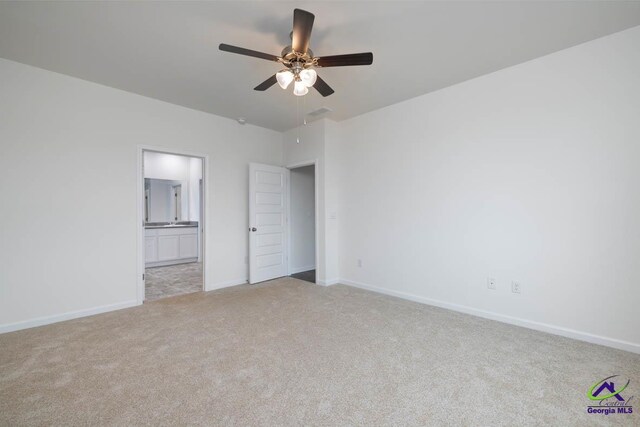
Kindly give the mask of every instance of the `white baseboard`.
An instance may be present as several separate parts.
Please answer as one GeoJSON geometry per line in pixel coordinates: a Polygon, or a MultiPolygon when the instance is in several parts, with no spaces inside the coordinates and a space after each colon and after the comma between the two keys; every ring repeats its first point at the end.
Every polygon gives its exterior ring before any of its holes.
{"type": "Polygon", "coordinates": [[[312,270],[315,270],[315,265],[309,265],[311,266],[299,267],[291,267],[290,271],[290,275],[312,270]]]}
{"type": "Polygon", "coordinates": [[[329,286],[334,285],[340,283],[340,279],[334,278],[336,279],[330,279],[322,280],[318,279],[316,280],[316,284],[324,286],[329,286]]]}
{"type": "Polygon", "coordinates": [[[245,276],[244,278],[235,279],[211,284],[206,284],[205,287],[205,291],[211,291],[228,287],[240,285],[249,283],[248,282],[248,280],[245,276]]]}
{"type": "Polygon", "coordinates": [[[127,308],[139,305],[136,300],[132,300],[114,304],[100,306],[88,309],[79,310],[55,315],[47,316],[19,322],[0,325],[0,333],[6,333],[50,324],[73,319],[127,308]]]}
{"type": "Polygon", "coordinates": [[[339,283],[416,302],[451,310],[484,318],[544,332],[605,346],[640,354],[640,344],[592,334],[558,326],[548,324],[510,316],[466,306],[436,300],[415,295],[403,292],[399,292],[346,279],[340,279],[339,283]]]}

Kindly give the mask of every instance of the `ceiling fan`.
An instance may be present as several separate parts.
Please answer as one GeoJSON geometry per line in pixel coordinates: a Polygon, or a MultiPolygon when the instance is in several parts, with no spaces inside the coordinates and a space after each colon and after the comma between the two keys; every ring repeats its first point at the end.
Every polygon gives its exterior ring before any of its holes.
{"type": "Polygon", "coordinates": [[[298,96],[307,95],[309,87],[313,87],[324,97],[331,95],[335,92],[328,84],[317,75],[315,68],[363,65],[370,65],[374,61],[372,52],[319,57],[315,57],[309,46],[312,29],[315,16],[311,13],[300,9],[294,9],[293,30],[290,35],[292,43],[284,48],[279,56],[269,54],[226,44],[219,44],[219,50],[269,60],[283,64],[286,68],[278,72],[253,89],[259,91],[264,91],[277,83],[285,90],[293,81],[294,87],[293,93],[298,96]]]}

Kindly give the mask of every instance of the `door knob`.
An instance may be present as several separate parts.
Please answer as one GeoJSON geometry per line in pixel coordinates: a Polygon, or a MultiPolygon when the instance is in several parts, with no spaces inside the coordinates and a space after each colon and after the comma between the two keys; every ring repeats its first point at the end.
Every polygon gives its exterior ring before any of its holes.
{"type": "Polygon", "coordinates": [[[253,227],[250,229],[250,231],[255,232],[257,231],[257,228],[253,227]]]}

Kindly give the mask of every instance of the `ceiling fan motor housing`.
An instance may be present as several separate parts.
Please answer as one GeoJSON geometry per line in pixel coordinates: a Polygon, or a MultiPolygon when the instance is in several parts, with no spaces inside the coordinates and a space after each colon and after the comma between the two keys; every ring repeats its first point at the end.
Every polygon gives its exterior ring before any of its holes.
{"type": "Polygon", "coordinates": [[[287,64],[300,63],[306,67],[315,65],[312,49],[308,49],[306,53],[302,54],[294,51],[290,44],[283,49],[281,53],[281,57],[286,66],[287,64]]]}

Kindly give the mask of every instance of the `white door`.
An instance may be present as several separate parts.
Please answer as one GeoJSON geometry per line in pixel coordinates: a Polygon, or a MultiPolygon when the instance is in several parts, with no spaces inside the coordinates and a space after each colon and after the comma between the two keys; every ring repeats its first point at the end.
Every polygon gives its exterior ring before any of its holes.
{"type": "Polygon", "coordinates": [[[262,164],[250,163],[249,168],[250,177],[249,192],[249,282],[252,284],[280,277],[287,276],[286,220],[285,211],[289,169],[262,164]]]}

